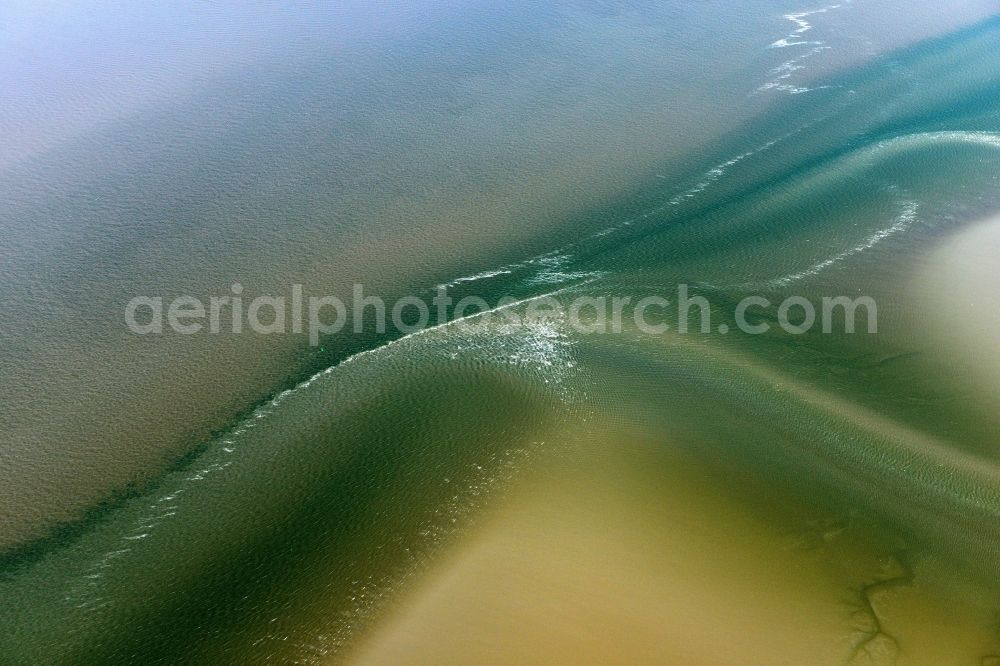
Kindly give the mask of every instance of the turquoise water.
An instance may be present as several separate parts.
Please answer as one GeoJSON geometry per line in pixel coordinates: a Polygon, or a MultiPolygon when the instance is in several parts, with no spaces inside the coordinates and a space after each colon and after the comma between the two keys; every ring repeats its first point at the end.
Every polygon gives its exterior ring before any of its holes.
{"type": "MultiPolygon", "coordinates": [[[[731,476],[766,479],[771,501],[804,501],[885,537],[873,545],[905,560],[943,562],[954,578],[930,585],[975,589],[966,603],[994,613],[1000,558],[1000,477],[994,400],[925,361],[940,352],[907,293],[928,254],[950,234],[997,211],[1000,167],[1000,21],[993,19],[843,69],[769,87],[791,62],[768,45],[797,26],[776,2],[735,13],[640,5],[539,10],[535,7],[437,9],[433,15],[277,14],[272,27],[301,41],[279,41],[261,28],[252,71],[230,65],[178,105],[143,105],[72,140],[56,139],[5,168],[1,275],[16,307],[3,323],[4,418],[4,557],[0,564],[0,663],[316,663],[343,655],[403,587],[459,538],[466,525],[538,457],[558,457],[593,423],[626,423],[658,431],[731,476]],[[235,280],[260,293],[299,280],[319,294],[358,280],[385,294],[433,295],[433,285],[458,279],[452,296],[669,294],[679,282],[708,299],[723,322],[748,292],[771,298],[865,293],[879,302],[879,334],[650,336],[629,328],[620,335],[582,336],[558,320],[524,328],[497,323],[473,334],[445,324],[411,336],[336,337],[314,351],[302,339],[130,337],[120,322],[120,306],[133,294],[221,293],[235,280]],[[355,21],[387,41],[359,42],[355,21]]],[[[164,45],[186,28],[180,15],[129,19],[161,26],[164,45]]],[[[246,43],[235,39],[209,51],[239,63],[246,43]]],[[[212,35],[221,17],[199,16],[187,29],[212,35]]],[[[839,45],[815,21],[809,40],[839,45]]]]}

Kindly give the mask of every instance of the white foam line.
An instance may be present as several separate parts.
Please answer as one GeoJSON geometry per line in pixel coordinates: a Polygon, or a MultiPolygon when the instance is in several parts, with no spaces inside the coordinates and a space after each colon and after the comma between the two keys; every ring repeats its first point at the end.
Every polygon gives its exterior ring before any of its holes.
{"type": "Polygon", "coordinates": [[[813,29],[813,25],[808,21],[804,20],[808,17],[820,14],[824,14],[833,10],[841,8],[843,4],[833,4],[814,10],[787,14],[782,17],[796,24],[797,28],[793,31],[792,35],[800,35],[813,29]]]}
{"type": "MultiPolygon", "coordinates": [[[[520,306],[532,301],[557,295],[592,282],[598,278],[594,277],[544,294],[528,297],[487,310],[455,319],[408,334],[377,347],[357,353],[319,372],[292,388],[283,391],[270,401],[254,410],[231,434],[229,439],[223,440],[224,444],[235,444],[232,438],[253,428],[257,420],[264,418],[291,395],[305,389],[316,381],[343,367],[418,337],[430,334],[448,327],[520,306]]],[[[101,571],[110,567],[113,560],[128,554],[132,547],[125,547],[108,553],[82,577],[84,581],[81,585],[84,589],[76,588],[65,597],[67,601],[77,603],[77,607],[95,609],[93,600],[78,601],[89,590],[96,590],[102,576],[101,571]]],[[[175,510],[154,517],[154,522],[148,522],[148,516],[144,516],[139,524],[121,536],[121,540],[129,543],[149,538],[162,521],[175,515],[175,510]]],[[[189,483],[203,480],[210,475],[228,467],[231,463],[216,463],[183,480],[189,483]]],[[[157,500],[157,504],[178,499],[185,489],[179,488],[170,494],[162,496],[157,500]]],[[[227,453],[233,452],[231,448],[224,447],[227,453]]],[[[149,508],[157,508],[156,503],[149,508]]]]}
{"type": "Polygon", "coordinates": [[[809,45],[821,45],[825,42],[817,41],[809,41],[805,40],[795,41],[791,41],[792,38],[787,37],[776,41],[769,45],[769,48],[785,48],[794,46],[809,45]]]}
{"type": "MultiPolygon", "coordinates": [[[[256,408],[232,434],[239,435],[255,426],[254,421],[265,417],[290,396],[309,386],[315,382],[345,366],[349,365],[369,356],[377,354],[416,338],[465,322],[508,310],[541,298],[551,297],[593,282],[597,277],[589,278],[553,291],[506,303],[500,306],[444,322],[407,334],[376,347],[358,352],[325,369],[318,372],[290,389],[285,390],[267,403],[256,408]]],[[[206,469],[199,474],[209,473],[214,470],[206,469]]],[[[236,445],[231,439],[225,442],[236,445]]]]}
{"type": "Polygon", "coordinates": [[[814,47],[804,54],[792,59],[771,71],[773,75],[781,74],[757,89],[757,93],[773,90],[795,94],[800,94],[828,88],[831,86],[808,87],[791,85],[787,82],[795,72],[804,68],[800,63],[829,48],[824,41],[803,39],[804,34],[814,29],[814,25],[806,18],[813,16],[830,12],[849,4],[852,0],[846,0],[842,3],[833,4],[813,10],[791,13],[783,15],[784,19],[791,22],[795,25],[795,29],[786,36],[771,43],[768,48],[772,49],[805,46],[814,47]]]}
{"type": "MultiPolygon", "coordinates": [[[[639,217],[630,219],[597,232],[588,237],[587,240],[597,239],[621,230],[632,225],[639,219],[647,219],[653,216],[664,212],[670,207],[677,206],[695,197],[705,191],[713,184],[727,173],[730,168],[749,158],[766,151],[781,142],[800,132],[804,128],[799,128],[714,166],[702,174],[701,180],[695,185],[674,196],[665,204],[643,212],[639,217]]],[[[548,265],[551,261],[568,259],[570,255],[561,253],[579,244],[577,243],[535,258],[518,265],[518,267],[529,265],[548,265]]],[[[584,272],[575,274],[563,274],[573,277],[585,276],[584,272]]],[[[665,178],[660,174],[655,175],[659,178],[665,178]]]]}
{"type": "MultiPolygon", "coordinates": [[[[529,278],[529,282],[537,284],[545,281],[544,276],[558,275],[564,279],[577,279],[593,275],[600,278],[601,273],[554,273],[551,268],[554,263],[564,262],[571,257],[569,251],[587,241],[599,239],[631,226],[640,219],[647,219],[696,196],[707,189],[733,166],[755,155],[763,152],[801,131],[801,127],[713,167],[704,173],[701,180],[694,186],[674,196],[665,204],[646,211],[637,217],[626,220],[593,233],[583,240],[575,242],[518,263],[509,264],[492,271],[487,271],[472,276],[460,278],[441,286],[449,287],[462,283],[513,273],[518,270],[541,265],[546,269],[542,274],[529,278]]],[[[666,178],[661,174],[656,174],[657,178],[666,178]]]]}
{"type": "Polygon", "coordinates": [[[943,141],[950,141],[960,143],[968,143],[1000,148],[1000,133],[985,131],[944,130],[944,131],[919,133],[901,136],[879,142],[876,146],[876,150],[880,151],[913,145],[943,141]]]}
{"type": "MultiPolygon", "coordinates": [[[[368,356],[379,353],[413,339],[465,322],[508,310],[539,299],[552,297],[595,281],[597,277],[592,277],[550,292],[517,300],[494,308],[441,323],[405,335],[377,347],[359,352],[324,370],[319,372],[293,389],[294,392],[335,371],[339,368],[353,363],[368,356]]],[[[279,403],[276,398],[268,405],[275,405],[279,403]]]]}
{"type": "Polygon", "coordinates": [[[741,154],[712,168],[705,173],[702,180],[693,187],[674,197],[667,203],[671,206],[676,206],[684,201],[692,198],[704,191],[725,174],[730,168],[751,157],[767,150],[788,136],[769,141],[754,149],[741,154]]]}
{"type": "MultiPolygon", "coordinates": [[[[946,130],[942,131],[918,133],[899,136],[881,141],[849,158],[853,160],[868,160],[875,156],[930,144],[946,142],[963,143],[1000,149],[1000,133],[985,131],[946,130]]],[[[770,286],[785,286],[795,281],[815,274],[849,257],[868,250],[883,240],[904,230],[916,220],[919,204],[910,200],[905,205],[903,211],[892,225],[871,235],[860,244],[822,261],[807,269],[765,282],[738,284],[735,288],[756,288],[770,286]]]]}
{"type": "Polygon", "coordinates": [[[785,286],[802,279],[813,276],[832,266],[872,248],[882,241],[908,228],[917,218],[919,204],[915,202],[907,202],[903,211],[892,225],[876,232],[856,246],[843,251],[804,270],[775,279],[765,284],[769,286],[785,286]]]}
{"type": "Polygon", "coordinates": [[[776,90],[798,95],[810,91],[831,88],[827,85],[811,88],[803,86],[795,86],[786,82],[798,71],[804,70],[805,66],[800,64],[821,52],[832,48],[821,42],[800,42],[797,44],[809,44],[814,46],[809,51],[790,60],[774,68],[770,72],[775,78],[759,87],[756,92],[763,92],[769,90],[776,90]]]}
{"type": "Polygon", "coordinates": [[[457,286],[461,284],[483,280],[502,275],[512,274],[514,270],[506,268],[502,268],[490,271],[486,271],[466,277],[462,277],[455,279],[450,282],[439,285],[436,288],[449,288],[457,286]]]}

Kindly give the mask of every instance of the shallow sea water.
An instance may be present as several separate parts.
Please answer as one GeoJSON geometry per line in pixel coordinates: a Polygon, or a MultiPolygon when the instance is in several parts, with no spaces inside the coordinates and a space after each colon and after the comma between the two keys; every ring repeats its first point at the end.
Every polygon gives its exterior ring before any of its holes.
{"type": "MultiPolygon", "coordinates": [[[[1000,471],[991,272],[993,234],[966,236],[1000,207],[1000,20],[986,19],[913,44],[881,42],[872,22],[892,9],[858,1],[805,10],[774,1],[737,11],[727,3],[579,3],[554,9],[519,3],[498,10],[474,3],[385,14],[364,6],[226,16],[205,8],[121,18],[115,37],[140,54],[126,112],[112,72],[95,71],[92,96],[22,94],[0,117],[10,136],[2,188],[0,272],[14,304],[2,324],[0,592],[0,664],[481,663],[992,663],[1000,659],[1000,471]],[[412,335],[333,339],[314,351],[300,339],[251,336],[135,338],[119,323],[122,304],[135,293],[219,293],[235,280],[263,293],[300,280],[319,293],[362,280],[375,293],[433,295],[434,284],[449,283],[454,296],[540,298],[672,293],[680,282],[713,305],[712,333],[581,335],[559,317],[526,327],[494,322],[471,332],[446,323],[412,335]],[[869,294],[879,303],[879,334],[739,335],[729,313],[748,292],[769,297],[869,294]],[[100,121],[82,129],[64,120],[79,103],[100,121]],[[197,57],[167,56],[172,38],[200,45],[197,57]],[[142,46],[129,41],[134,25],[158,27],[142,46]]],[[[81,30],[110,30],[71,12],[65,25],[47,28],[70,46],[38,58],[70,58],[81,30]]],[[[12,5],[4,48],[27,44],[33,10],[12,5]]],[[[60,67],[36,63],[1,73],[16,88],[60,67]]],[[[913,11],[913,40],[937,24],[913,11]]]]}

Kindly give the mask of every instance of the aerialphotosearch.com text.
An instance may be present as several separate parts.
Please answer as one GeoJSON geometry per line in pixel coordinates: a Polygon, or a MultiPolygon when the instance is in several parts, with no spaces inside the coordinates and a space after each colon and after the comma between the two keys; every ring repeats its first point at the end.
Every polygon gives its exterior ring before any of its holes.
{"type": "Polygon", "coordinates": [[[580,295],[567,292],[519,299],[507,295],[491,302],[479,296],[466,296],[456,301],[442,285],[433,297],[406,296],[389,301],[366,292],[362,284],[354,284],[350,298],[306,295],[303,285],[294,283],[284,295],[247,295],[241,283],[233,284],[228,293],[201,298],[190,295],[164,296],[136,296],[125,305],[124,318],[129,331],[138,335],[178,334],[182,335],[213,334],[306,335],[311,346],[318,346],[324,337],[340,333],[387,332],[390,328],[403,335],[446,323],[481,331],[495,323],[530,326],[557,320],[580,334],[615,334],[631,328],[652,336],[673,330],[678,333],[727,334],[735,330],[747,335],[761,335],[777,328],[790,335],[801,335],[812,331],[854,333],[859,327],[869,334],[877,333],[877,306],[873,298],[836,296],[810,299],[802,296],[790,296],[777,303],[759,294],[745,296],[715,324],[712,305],[705,296],[692,293],[687,284],[680,284],[669,297],[661,294],[625,296],[580,295]]]}

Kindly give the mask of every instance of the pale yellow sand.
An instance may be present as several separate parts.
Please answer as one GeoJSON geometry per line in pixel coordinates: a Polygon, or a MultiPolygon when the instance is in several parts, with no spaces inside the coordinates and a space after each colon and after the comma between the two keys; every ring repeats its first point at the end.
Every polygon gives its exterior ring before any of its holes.
{"type": "Polygon", "coordinates": [[[795,664],[894,663],[926,664],[967,663],[988,651],[988,627],[959,608],[943,606],[923,593],[919,579],[913,586],[889,586],[870,595],[887,635],[874,634],[872,619],[857,601],[862,581],[893,577],[896,563],[876,557],[848,527],[826,524],[802,533],[787,532],[739,502],[739,489],[723,489],[718,478],[696,465],[654,453],[655,442],[608,440],[610,449],[578,469],[522,490],[410,593],[347,661],[356,664],[795,664]]]}
{"type": "Polygon", "coordinates": [[[1000,267],[1000,216],[972,225],[947,240],[921,269],[922,276],[916,283],[916,299],[922,319],[921,323],[930,344],[935,344],[943,365],[947,370],[942,376],[959,378],[985,396],[994,412],[996,396],[1000,394],[1000,267]]]}

